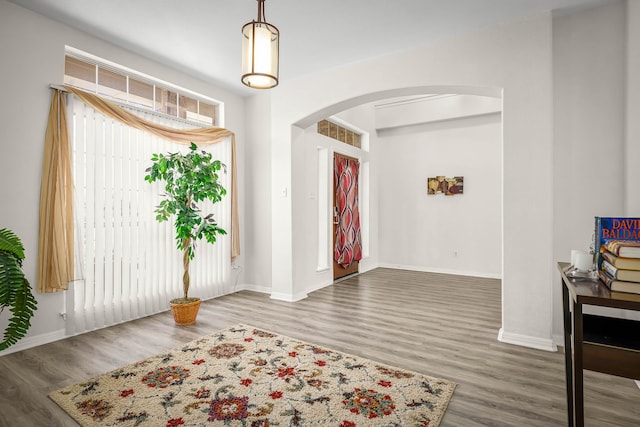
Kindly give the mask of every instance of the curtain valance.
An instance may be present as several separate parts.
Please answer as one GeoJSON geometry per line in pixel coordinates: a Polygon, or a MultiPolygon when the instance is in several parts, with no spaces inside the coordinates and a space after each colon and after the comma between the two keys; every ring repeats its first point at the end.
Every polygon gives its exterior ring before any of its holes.
{"type": "Polygon", "coordinates": [[[147,121],[112,102],[90,93],[65,85],[63,90],[54,88],[45,138],[45,143],[41,189],[39,247],[37,288],[39,292],[55,292],[67,289],[68,282],[73,281],[74,249],[73,224],[73,188],[71,172],[71,163],[64,91],[68,91],[97,111],[126,125],[183,145],[189,145],[192,141],[198,145],[216,144],[230,136],[232,149],[231,156],[231,256],[233,261],[240,253],[239,224],[235,137],[234,133],[224,128],[212,127],[185,129],[174,129],[147,121]]]}

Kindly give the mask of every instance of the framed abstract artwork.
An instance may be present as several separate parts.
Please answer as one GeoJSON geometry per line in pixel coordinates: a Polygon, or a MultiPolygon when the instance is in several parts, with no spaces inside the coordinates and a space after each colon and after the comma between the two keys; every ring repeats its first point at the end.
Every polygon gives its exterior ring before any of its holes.
{"type": "Polygon", "coordinates": [[[427,183],[427,194],[432,195],[438,194],[451,195],[463,194],[463,187],[464,178],[461,176],[450,178],[443,176],[437,176],[428,178],[427,183]]]}

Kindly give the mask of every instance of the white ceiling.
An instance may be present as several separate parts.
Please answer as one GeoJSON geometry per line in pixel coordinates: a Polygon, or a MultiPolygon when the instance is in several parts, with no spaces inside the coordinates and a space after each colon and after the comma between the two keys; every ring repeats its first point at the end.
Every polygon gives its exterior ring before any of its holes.
{"type": "MultiPolygon", "coordinates": [[[[563,11],[617,0],[301,0],[265,0],[266,20],[280,29],[280,82],[398,51],[413,48],[489,26],[549,11],[563,11]]],[[[240,82],[241,54],[241,26],[257,17],[257,0],[8,0],[14,3],[55,19],[112,43],[243,95],[251,94],[253,90],[244,87],[240,82]]]]}

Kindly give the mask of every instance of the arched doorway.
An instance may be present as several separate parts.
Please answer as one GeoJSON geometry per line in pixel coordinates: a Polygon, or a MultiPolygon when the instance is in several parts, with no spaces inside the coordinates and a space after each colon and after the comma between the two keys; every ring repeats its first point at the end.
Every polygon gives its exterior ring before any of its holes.
{"type": "MultiPolygon", "coordinates": [[[[317,112],[296,123],[292,145],[292,173],[293,239],[294,243],[293,258],[293,270],[294,284],[304,284],[305,289],[297,288],[295,294],[311,291],[327,285],[332,282],[332,278],[318,270],[314,257],[307,254],[317,250],[318,246],[314,241],[305,246],[302,235],[317,228],[317,224],[310,220],[312,207],[316,205],[314,189],[316,185],[317,173],[313,171],[314,157],[323,143],[315,139],[315,123],[328,117],[338,117],[346,121],[356,120],[354,110],[365,110],[373,104],[386,102],[391,99],[438,94],[450,94],[455,90],[466,96],[479,97],[489,97],[500,102],[499,91],[482,88],[443,87],[434,87],[408,88],[371,94],[345,101],[317,112]]],[[[367,236],[374,246],[370,259],[365,259],[363,271],[389,262],[379,257],[376,246],[381,243],[377,235],[380,222],[373,217],[372,232],[374,236],[367,236]]],[[[494,202],[497,219],[496,230],[498,245],[495,249],[498,266],[495,273],[498,278],[501,274],[501,238],[502,222],[500,206],[501,202],[499,194],[494,202]]],[[[498,130],[494,133],[497,150],[496,163],[492,166],[496,175],[501,178],[502,174],[501,155],[501,119],[499,112],[492,125],[498,130]]],[[[373,177],[390,172],[389,165],[382,160],[366,153],[366,160],[370,162],[371,181],[376,181],[373,177]]],[[[393,265],[419,269],[433,270],[433,265],[427,266],[414,262],[399,262],[394,260],[393,265]]],[[[465,112],[457,120],[473,121],[473,125],[485,124],[486,120],[469,118],[481,114],[465,112]]],[[[467,250],[457,251],[452,249],[448,255],[460,258],[474,256],[467,250]]],[[[375,134],[379,132],[374,126],[368,129],[372,133],[370,145],[379,142],[375,134]]],[[[456,273],[455,266],[450,265],[440,271],[456,273]]],[[[424,192],[419,196],[426,199],[426,182],[420,183],[418,178],[418,185],[424,186],[424,192]]],[[[463,273],[482,273],[479,268],[471,271],[467,268],[463,273]]],[[[379,215],[380,209],[374,206],[371,216],[379,215]]],[[[372,204],[377,204],[381,198],[372,196],[372,204]]],[[[327,148],[331,152],[335,151],[335,147],[328,143],[327,148]]],[[[441,122],[437,127],[441,130],[446,127],[441,122]]],[[[351,122],[356,126],[368,126],[361,123],[351,122]]],[[[371,191],[377,192],[381,189],[377,187],[371,191]]],[[[478,250],[488,250],[486,245],[478,250]]],[[[470,196],[460,200],[470,200],[470,196]]],[[[386,192],[395,191],[387,188],[386,192]]],[[[429,245],[425,240],[422,245],[429,245]]],[[[400,170],[396,173],[404,173],[400,170]]]]}

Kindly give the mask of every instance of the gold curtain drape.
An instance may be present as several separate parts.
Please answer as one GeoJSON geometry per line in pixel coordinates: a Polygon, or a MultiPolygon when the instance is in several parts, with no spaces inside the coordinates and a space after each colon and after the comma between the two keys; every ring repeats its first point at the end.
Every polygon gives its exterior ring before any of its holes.
{"type": "Polygon", "coordinates": [[[42,292],[54,292],[66,290],[69,282],[73,280],[74,267],[73,201],[70,147],[68,143],[68,135],[66,113],[66,96],[58,90],[54,90],[52,98],[45,138],[45,143],[40,202],[37,291],[42,292]]]}
{"type": "MultiPolygon", "coordinates": [[[[41,191],[38,291],[43,292],[53,292],[67,289],[67,283],[73,280],[73,219],[70,151],[67,131],[65,98],[63,90],[55,89],[45,139],[45,153],[41,191]]],[[[231,172],[231,213],[232,217],[231,232],[231,259],[235,259],[240,253],[238,197],[237,184],[235,134],[227,129],[214,127],[187,129],[173,129],[147,121],[113,103],[93,94],[68,86],[64,86],[65,90],[71,93],[97,111],[129,126],[186,146],[193,142],[199,145],[207,145],[220,142],[226,138],[231,136],[232,149],[231,172]]]]}

